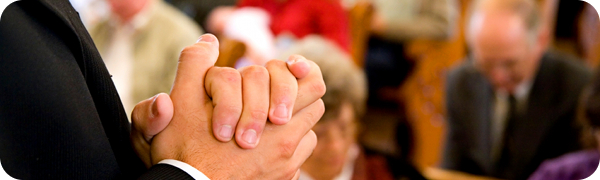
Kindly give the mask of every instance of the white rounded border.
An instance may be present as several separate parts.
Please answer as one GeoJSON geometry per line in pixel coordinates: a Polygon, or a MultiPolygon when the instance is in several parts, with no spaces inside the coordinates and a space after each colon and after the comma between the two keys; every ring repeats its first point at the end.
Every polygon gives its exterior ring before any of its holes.
{"type": "MultiPolygon", "coordinates": [[[[17,0],[0,0],[0,16],[2,15],[7,6],[8,6],[12,3],[16,1],[17,0]]],[[[1,21],[1,16],[0,19],[1,21]]]]}
{"type": "MultiPolygon", "coordinates": [[[[596,11],[597,13],[600,7],[600,0],[581,0],[585,2],[586,2],[592,6],[596,11]]],[[[595,172],[590,176],[589,177],[584,179],[585,180],[600,180],[600,168],[596,168],[595,172]]],[[[600,14],[599,17],[600,19],[600,14]]]]}
{"type": "MultiPolygon", "coordinates": [[[[8,6],[17,0],[1,0],[0,3],[0,22],[1,20],[1,16],[6,8],[8,6]]],[[[0,164],[0,180],[15,180],[11,176],[6,173],[1,164],[1,161],[0,164]]]]}
{"type": "MultiPolygon", "coordinates": [[[[17,0],[0,0],[0,21],[1,19],[1,13],[2,15],[7,6],[16,1],[17,0]]],[[[596,10],[598,12],[599,7],[600,9],[600,0],[581,0],[588,3],[593,6],[596,10]]],[[[6,173],[2,167],[2,166],[0,162],[0,179],[4,180],[5,179],[15,179],[6,173]]],[[[600,179],[600,168],[597,168],[595,172],[589,177],[584,180],[595,180],[600,179]]],[[[600,19],[600,14],[599,17],[600,19]]]]}
{"type": "MultiPolygon", "coordinates": [[[[586,2],[596,9],[597,13],[600,7],[600,0],[580,0],[586,2]]],[[[600,18],[600,15],[599,16],[600,18]]]]}
{"type": "Polygon", "coordinates": [[[1,164],[1,161],[0,163],[0,180],[16,180],[16,179],[7,174],[3,168],[1,164]]]}

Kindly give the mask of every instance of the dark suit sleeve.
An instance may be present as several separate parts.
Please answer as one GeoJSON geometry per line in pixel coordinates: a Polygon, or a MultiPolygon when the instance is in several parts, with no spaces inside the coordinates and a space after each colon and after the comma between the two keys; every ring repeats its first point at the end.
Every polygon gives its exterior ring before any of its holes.
{"type": "Polygon", "coordinates": [[[185,172],[173,166],[165,164],[157,164],[150,168],[150,170],[141,176],[139,179],[148,180],[161,180],[168,179],[187,180],[185,179],[193,180],[193,178],[185,172]]]}
{"type": "MultiPolygon", "coordinates": [[[[2,15],[0,22],[0,156],[4,170],[16,179],[118,179],[138,177],[143,173],[144,166],[127,167],[120,163],[119,158],[129,161],[140,161],[128,147],[113,147],[110,141],[116,141],[106,136],[110,132],[119,131],[121,127],[105,127],[102,117],[98,112],[98,102],[102,100],[93,97],[87,79],[91,74],[103,71],[85,71],[87,61],[81,58],[82,46],[73,29],[60,17],[65,14],[57,14],[38,1],[16,1],[6,8],[2,15]],[[134,157],[123,157],[122,154],[130,154],[134,157]]],[[[162,168],[158,167],[146,172],[145,178],[151,179],[155,175],[170,172],[169,174],[186,173],[176,168],[162,168]]],[[[98,89],[114,91],[112,84],[98,89]]],[[[117,142],[126,142],[130,140],[126,137],[117,142]]]]}

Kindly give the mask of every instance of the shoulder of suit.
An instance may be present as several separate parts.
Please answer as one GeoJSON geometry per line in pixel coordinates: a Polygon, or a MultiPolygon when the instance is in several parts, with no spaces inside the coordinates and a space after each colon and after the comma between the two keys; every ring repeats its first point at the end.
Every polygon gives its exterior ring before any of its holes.
{"type": "Polygon", "coordinates": [[[583,90],[591,81],[592,74],[590,69],[584,65],[582,60],[565,54],[554,52],[549,52],[545,54],[540,70],[544,73],[538,72],[538,77],[545,77],[540,81],[555,82],[555,91],[562,92],[563,100],[570,102],[560,103],[566,106],[570,105],[578,100],[580,95],[583,90]]]}
{"type": "Polygon", "coordinates": [[[570,80],[581,81],[587,83],[591,78],[592,74],[592,70],[584,64],[584,61],[574,56],[558,52],[552,51],[548,51],[544,56],[543,63],[548,64],[544,68],[554,69],[552,70],[570,80]]]}
{"type": "Polygon", "coordinates": [[[462,63],[456,66],[449,71],[447,75],[449,81],[451,81],[468,78],[468,77],[479,76],[480,74],[475,67],[471,59],[469,58],[465,58],[462,62],[462,63]]]}

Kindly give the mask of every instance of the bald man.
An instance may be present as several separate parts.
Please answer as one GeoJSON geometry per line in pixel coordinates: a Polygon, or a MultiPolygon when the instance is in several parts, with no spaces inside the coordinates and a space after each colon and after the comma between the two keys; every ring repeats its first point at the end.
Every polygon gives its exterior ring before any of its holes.
{"type": "Polygon", "coordinates": [[[442,167],[479,175],[510,179],[526,179],[539,165],[543,160],[555,157],[580,148],[579,139],[581,128],[575,124],[577,102],[581,91],[590,79],[590,72],[575,59],[562,55],[547,51],[548,34],[546,29],[541,28],[539,13],[534,2],[526,0],[485,0],[475,4],[467,29],[467,39],[471,54],[466,62],[449,73],[447,82],[448,132],[442,167]]]}

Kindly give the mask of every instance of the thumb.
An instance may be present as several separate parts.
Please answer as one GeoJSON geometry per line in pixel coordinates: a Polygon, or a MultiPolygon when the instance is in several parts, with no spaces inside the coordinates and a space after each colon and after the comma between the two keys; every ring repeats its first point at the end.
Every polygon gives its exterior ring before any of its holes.
{"type": "Polygon", "coordinates": [[[173,116],[173,105],[169,95],[164,93],[160,93],[151,98],[145,100],[138,103],[135,107],[132,113],[132,117],[133,131],[141,133],[141,134],[146,142],[150,142],[152,138],[166,128],[166,127],[170,122],[173,116]]]}
{"type": "MultiPolygon", "coordinates": [[[[203,34],[196,44],[187,47],[181,52],[174,84],[171,93],[171,98],[177,101],[180,100],[190,102],[207,102],[211,100],[208,97],[204,88],[204,80],[209,68],[211,68],[215,63],[219,54],[219,43],[216,37],[211,34],[203,34]]],[[[174,102],[177,103],[190,104],[183,102],[174,102]]]]}
{"type": "Polygon", "coordinates": [[[311,69],[310,65],[303,56],[297,55],[293,55],[291,56],[290,56],[286,62],[287,62],[288,68],[293,75],[298,79],[302,79],[308,75],[311,69]]]}

